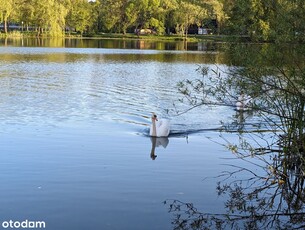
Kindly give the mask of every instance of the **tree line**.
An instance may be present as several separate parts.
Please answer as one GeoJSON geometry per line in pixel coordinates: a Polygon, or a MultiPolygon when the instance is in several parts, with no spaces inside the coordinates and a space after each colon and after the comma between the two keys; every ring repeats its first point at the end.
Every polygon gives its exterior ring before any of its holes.
{"type": "Polygon", "coordinates": [[[23,26],[24,30],[35,29],[37,35],[46,34],[50,36],[61,36],[74,30],[81,34],[114,33],[127,33],[139,29],[151,29],[159,35],[173,33],[186,36],[191,26],[210,28],[213,32],[218,34],[244,36],[252,40],[267,41],[294,41],[303,42],[305,30],[305,1],[299,0],[186,0],[90,0],[0,0],[0,21],[3,26],[3,31],[7,33],[9,23],[16,23],[23,26]]]}

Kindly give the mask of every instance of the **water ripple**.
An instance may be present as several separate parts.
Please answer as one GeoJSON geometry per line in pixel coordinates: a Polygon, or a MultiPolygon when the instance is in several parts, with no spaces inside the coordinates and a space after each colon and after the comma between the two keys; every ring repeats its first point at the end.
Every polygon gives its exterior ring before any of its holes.
{"type": "Polygon", "coordinates": [[[46,125],[59,125],[66,122],[96,122],[97,120],[105,122],[118,122],[135,130],[147,129],[150,123],[151,112],[155,112],[161,117],[166,117],[171,119],[173,134],[191,133],[209,129],[218,129],[219,121],[228,116],[228,110],[224,108],[198,108],[185,115],[176,116],[173,105],[182,96],[177,93],[176,85],[178,81],[186,79],[194,79],[198,77],[196,70],[198,64],[192,63],[153,61],[129,59],[129,55],[146,55],[159,54],[159,51],[115,51],[110,62],[101,62],[101,59],[92,59],[92,55],[101,55],[100,50],[81,53],[82,59],[74,57],[80,54],[74,50],[67,53],[56,49],[19,49],[11,58],[11,63],[6,60],[0,61],[0,81],[1,87],[0,110],[0,120],[3,124],[46,125]],[[57,56],[57,60],[66,60],[62,62],[54,61],[54,57],[49,58],[50,54],[57,56]],[[113,61],[115,56],[119,56],[118,61],[113,61]]]}

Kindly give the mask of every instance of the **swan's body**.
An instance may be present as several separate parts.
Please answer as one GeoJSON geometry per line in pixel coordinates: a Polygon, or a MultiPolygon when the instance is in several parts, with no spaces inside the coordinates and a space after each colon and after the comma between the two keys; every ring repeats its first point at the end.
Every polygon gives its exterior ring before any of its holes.
{"type": "Polygon", "coordinates": [[[242,94],[238,97],[238,101],[236,103],[236,109],[239,111],[244,111],[249,109],[249,105],[252,99],[250,96],[243,94],[242,94]]]}
{"type": "Polygon", "coordinates": [[[169,135],[170,129],[170,121],[167,119],[157,119],[157,116],[154,114],[153,113],[152,119],[152,123],[150,129],[150,136],[157,137],[167,137],[169,135]]]}

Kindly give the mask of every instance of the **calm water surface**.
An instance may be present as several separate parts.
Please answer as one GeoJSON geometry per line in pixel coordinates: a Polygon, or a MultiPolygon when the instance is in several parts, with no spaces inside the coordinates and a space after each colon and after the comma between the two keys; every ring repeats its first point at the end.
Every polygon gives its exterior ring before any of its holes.
{"type": "MultiPolygon", "coordinates": [[[[230,119],[235,112],[228,108],[198,108],[178,117],[174,109],[182,110],[187,108],[178,103],[177,82],[186,78],[194,79],[200,76],[196,71],[198,65],[211,63],[216,57],[216,52],[189,51],[124,49],[25,47],[8,46],[0,48],[0,184],[0,222],[8,220],[41,220],[46,222],[47,228],[52,230],[69,229],[172,229],[173,216],[163,201],[177,199],[186,202],[192,202],[198,208],[207,212],[222,212],[224,208],[224,200],[216,195],[216,177],[224,170],[229,168],[226,164],[231,155],[225,148],[209,139],[218,140],[220,120],[230,119]],[[152,149],[152,140],[148,135],[151,112],[156,112],[159,116],[171,119],[172,129],[169,138],[158,140],[157,147],[152,149]]],[[[229,164],[234,164],[235,160],[230,160],[229,164]]]]}

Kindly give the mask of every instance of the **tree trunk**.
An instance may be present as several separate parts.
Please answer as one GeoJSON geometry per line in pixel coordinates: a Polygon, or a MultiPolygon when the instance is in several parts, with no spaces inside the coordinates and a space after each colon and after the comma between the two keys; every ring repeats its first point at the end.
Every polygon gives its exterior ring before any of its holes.
{"type": "Polygon", "coordinates": [[[188,34],[188,26],[186,26],[185,29],[185,40],[187,40],[188,34]]]}
{"type": "Polygon", "coordinates": [[[8,20],[4,19],[4,24],[3,22],[4,26],[4,31],[6,35],[8,31],[7,26],[7,21],[8,20]]]}

